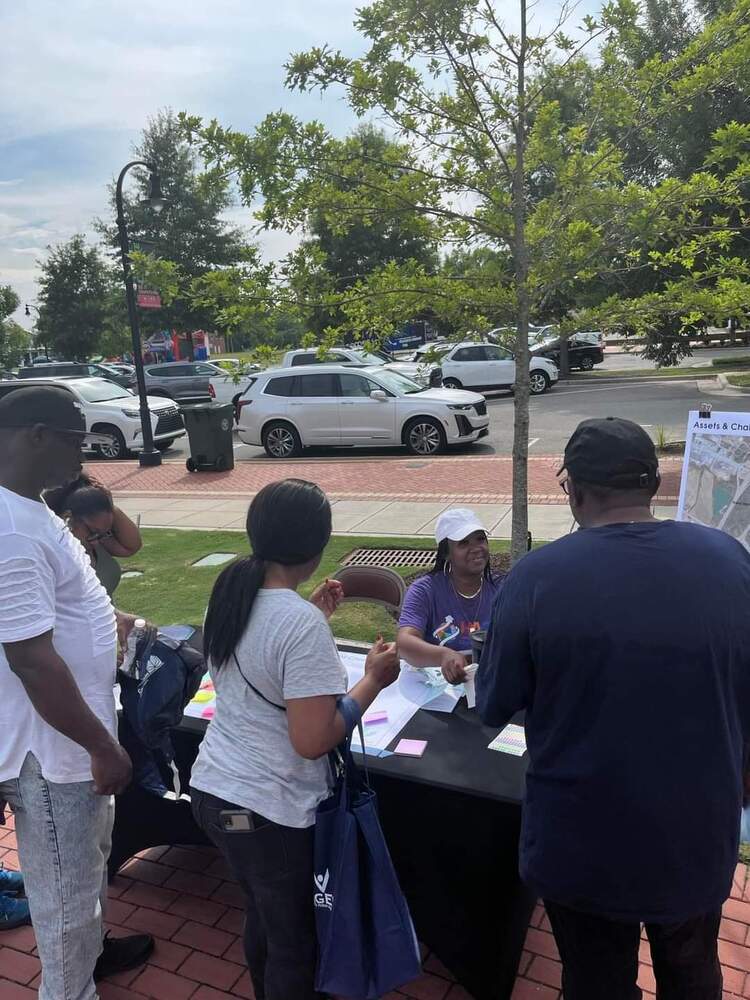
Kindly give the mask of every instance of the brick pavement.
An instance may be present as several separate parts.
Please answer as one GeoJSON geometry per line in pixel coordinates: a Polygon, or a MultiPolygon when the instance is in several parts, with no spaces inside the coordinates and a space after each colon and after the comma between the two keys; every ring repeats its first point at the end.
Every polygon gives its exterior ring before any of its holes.
{"type": "MultiPolygon", "coordinates": [[[[512,465],[510,457],[490,456],[466,456],[457,454],[427,459],[393,458],[358,458],[284,461],[260,460],[238,462],[233,471],[222,473],[188,473],[183,462],[166,462],[154,469],[141,469],[136,462],[109,463],[93,461],[86,466],[103,484],[119,494],[145,495],[176,494],[188,496],[250,496],[270,482],[287,477],[303,478],[317,482],[331,498],[363,500],[380,499],[411,501],[438,501],[468,503],[510,503],[512,491],[512,465]]],[[[557,482],[556,473],[561,461],[560,456],[534,456],[529,459],[529,483],[528,500],[530,504],[563,504],[567,501],[557,482]]],[[[670,458],[661,461],[662,485],[658,500],[662,504],[677,503],[682,459],[670,458]]]]}
{"type": "MultiPolygon", "coordinates": [[[[110,887],[109,927],[114,935],[145,932],[156,935],[156,950],[147,966],[100,983],[100,1000],[225,1000],[254,997],[241,949],[242,917],[240,892],[214,849],[194,847],[162,847],[149,850],[127,862],[110,887]]],[[[726,902],[720,937],[720,950],[725,980],[724,1000],[750,997],[750,883],[745,865],[738,865],[731,898],[726,902]]],[[[556,947],[542,906],[535,908],[512,1000],[560,1000],[560,968],[556,947]]],[[[32,928],[26,927],[0,933],[0,1000],[32,1000],[36,997],[40,970],[32,928]]],[[[440,962],[424,950],[424,974],[416,981],[384,1000],[473,1000],[440,962]]],[[[12,818],[6,828],[0,828],[0,861],[10,869],[19,869],[12,818]]],[[[640,982],[647,1000],[654,1000],[655,985],[645,940],[641,950],[640,982]]]]}

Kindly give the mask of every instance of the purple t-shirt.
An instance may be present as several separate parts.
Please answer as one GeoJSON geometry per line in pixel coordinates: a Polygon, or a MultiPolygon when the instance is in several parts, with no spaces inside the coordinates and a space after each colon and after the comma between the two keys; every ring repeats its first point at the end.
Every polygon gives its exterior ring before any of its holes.
{"type": "Polygon", "coordinates": [[[401,611],[399,626],[420,629],[426,642],[449,647],[457,651],[465,651],[471,648],[471,633],[480,629],[486,629],[490,623],[494,601],[502,585],[503,578],[484,579],[481,594],[469,599],[460,596],[453,587],[450,576],[442,573],[433,573],[418,579],[408,588],[401,611]]]}

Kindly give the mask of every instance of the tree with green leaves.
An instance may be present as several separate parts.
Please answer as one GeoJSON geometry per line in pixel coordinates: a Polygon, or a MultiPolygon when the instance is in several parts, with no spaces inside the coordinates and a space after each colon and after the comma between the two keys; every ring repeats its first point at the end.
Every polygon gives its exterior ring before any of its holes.
{"type": "Polygon", "coordinates": [[[9,370],[19,364],[25,351],[30,343],[30,334],[11,318],[21,302],[18,296],[10,285],[0,285],[0,371],[9,370]]]}
{"type": "Polygon", "coordinates": [[[39,280],[39,313],[35,327],[39,340],[63,359],[82,360],[99,351],[104,328],[108,297],[112,288],[112,271],[96,247],[89,245],[80,233],[70,239],[51,248],[47,257],[41,263],[41,272],[39,280]]]}
{"type": "MultiPolygon", "coordinates": [[[[301,271],[293,276],[298,284],[312,280],[314,289],[322,280],[335,293],[344,292],[358,281],[391,262],[415,261],[431,272],[436,270],[438,263],[436,234],[428,218],[399,210],[388,214],[376,209],[369,218],[363,216],[358,206],[352,214],[346,213],[346,195],[367,183],[368,165],[376,162],[379,170],[387,169],[387,162],[392,161],[394,176],[402,169],[401,164],[408,159],[408,149],[387,136],[383,130],[366,124],[359,127],[341,143],[341,174],[321,176],[317,185],[308,189],[307,212],[303,227],[309,235],[293,259],[303,265],[301,271]],[[322,275],[310,275],[308,268],[314,261],[322,271],[322,275]]],[[[327,311],[314,306],[307,321],[307,328],[320,337],[327,327],[340,327],[343,318],[339,310],[327,311]]]]}
{"type": "MultiPolygon", "coordinates": [[[[633,274],[658,274],[654,292],[619,297],[618,322],[641,333],[665,311],[683,323],[695,300],[684,283],[674,295],[666,280],[687,265],[704,291],[714,290],[734,265],[717,254],[731,227],[725,218],[742,194],[742,167],[719,180],[711,167],[689,177],[638,183],[626,176],[626,135],[655,130],[660,119],[735,77],[738,65],[750,65],[750,0],[743,0],[711,21],[683,52],[669,60],[649,59],[640,67],[621,58],[622,42],[639,24],[639,8],[629,0],[608,3],[598,18],[585,17],[577,38],[565,34],[566,8],[555,27],[545,32],[529,22],[527,0],[519,0],[516,24],[507,25],[495,0],[375,0],[359,10],[355,23],[368,44],[364,56],[352,58],[323,46],[290,58],[287,83],[301,90],[341,88],[357,115],[381,114],[410,155],[399,164],[369,160],[359,164],[362,180],[340,200],[349,218],[399,211],[429,218],[442,244],[455,244],[467,251],[492,250],[492,266],[482,266],[479,253],[456,268],[431,273],[416,261],[390,262],[341,293],[330,287],[320,290],[322,303],[340,309],[348,323],[384,336],[420,308],[433,307],[460,330],[499,325],[515,328],[516,374],[514,416],[512,556],[515,560],[525,552],[527,529],[529,321],[556,311],[565,333],[612,314],[610,288],[633,274]],[[583,71],[580,56],[586,44],[596,39],[601,47],[603,68],[583,71]],[[669,256],[688,239],[696,242],[692,256],[669,256]],[[565,88],[574,99],[566,105],[556,96],[565,88]],[[707,212],[708,205],[721,205],[724,212],[707,212]]],[[[250,137],[187,117],[182,120],[206,159],[238,172],[245,200],[263,199],[258,216],[264,226],[292,228],[303,223],[310,194],[351,167],[340,142],[316,122],[304,123],[281,111],[268,116],[250,137]]]]}
{"type": "MultiPolygon", "coordinates": [[[[214,314],[201,308],[198,300],[188,292],[193,281],[224,268],[240,266],[254,258],[255,252],[240,229],[229,224],[223,216],[234,204],[230,186],[222,170],[203,170],[194,152],[186,142],[176,117],[171,110],[163,110],[150,120],[133,152],[135,158],[154,164],[160,173],[164,193],[168,201],[168,208],[157,216],[144,203],[148,193],[148,170],[137,168],[132,171],[134,182],[124,195],[124,209],[131,245],[135,250],[173,264],[180,280],[169,300],[169,304],[141,316],[141,328],[144,335],[168,328],[187,334],[192,353],[191,331],[213,328],[214,314]]],[[[116,225],[99,220],[98,228],[112,247],[115,257],[120,250],[116,225]]],[[[114,185],[111,193],[114,216],[114,185]]]]}

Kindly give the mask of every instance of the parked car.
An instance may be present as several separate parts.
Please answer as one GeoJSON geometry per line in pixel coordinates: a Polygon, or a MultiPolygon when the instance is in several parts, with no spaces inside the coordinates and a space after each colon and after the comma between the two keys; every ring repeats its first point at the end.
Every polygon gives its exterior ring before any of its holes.
{"type": "MultiPolygon", "coordinates": [[[[152,396],[158,396],[183,403],[208,402],[210,398],[209,387],[210,378],[226,374],[219,366],[209,362],[179,361],[144,365],[144,373],[147,393],[152,396]]],[[[132,376],[129,384],[132,389],[136,384],[136,378],[132,376]]]]}
{"type": "Polygon", "coordinates": [[[393,354],[385,350],[378,348],[372,348],[368,349],[359,344],[351,345],[353,349],[359,351],[368,350],[368,353],[378,358],[385,363],[389,364],[398,361],[397,357],[393,354]]]}
{"type": "MultiPolygon", "coordinates": [[[[0,398],[7,393],[29,384],[56,385],[69,390],[80,405],[85,418],[87,431],[109,435],[112,440],[111,445],[97,445],[96,450],[102,459],[119,459],[127,457],[129,452],[141,449],[143,445],[138,399],[130,391],[102,378],[84,378],[68,379],[39,378],[32,380],[0,381],[0,398]]],[[[184,436],[185,430],[179,408],[171,401],[160,398],[148,397],[155,446],[161,451],[167,450],[177,438],[184,436]]]]}
{"type": "Polygon", "coordinates": [[[212,400],[218,403],[233,403],[236,408],[237,400],[252,383],[255,373],[261,370],[260,365],[248,365],[241,369],[238,367],[236,373],[226,370],[209,378],[209,394],[212,400]]]}
{"type": "Polygon", "coordinates": [[[258,374],[239,400],[239,437],[245,443],[263,447],[272,458],[289,458],[299,455],[305,446],[380,446],[405,447],[413,454],[424,456],[436,454],[450,445],[472,443],[487,435],[489,421],[485,399],[479,394],[442,388],[424,388],[397,372],[387,370],[383,365],[357,368],[340,365],[301,366],[293,372],[280,369],[267,370],[258,374]]]}
{"type": "Polygon", "coordinates": [[[336,363],[353,367],[382,366],[388,370],[396,371],[426,386],[428,381],[419,365],[408,361],[402,361],[385,360],[380,356],[363,348],[343,347],[334,347],[327,351],[325,357],[321,359],[320,352],[316,349],[299,349],[290,351],[285,354],[281,364],[282,368],[327,363],[336,363]]]}
{"type": "Polygon", "coordinates": [[[121,374],[106,364],[84,362],[48,362],[42,363],[36,362],[32,365],[19,368],[18,375],[19,379],[38,378],[70,378],[91,377],[104,378],[124,387],[129,385],[129,376],[121,374]]]}
{"type": "Polygon", "coordinates": [[[434,341],[436,342],[427,343],[421,346],[415,351],[411,357],[411,362],[424,364],[427,358],[431,356],[442,356],[455,345],[455,342],[449,341],[434,341]]]}
{"type": "MultiPolygon", "coordinates": [[[[488,390],[510,389],[515,381],[516,372],[515,357],[507,348],[489,343],[477,342],[465,342],[452,346],[443,356],[440,363],[440,376],[444,387],[457,389],[466,388],[488,390]]],[[[545,392],[560,378],[557,366],[546,358],[532,357],[530,363],[530,391],[534,396],[545,392]]]]}
{"type": "Polygon", "coordinates": [[[108,369],[112,369],[120,375],[132,378],[135,374],[135,366],[131,364],[120,362],[106,361],[101,364],[108,369]]]}
{"type": "MultiPolygon", "coordinates": [[[[603,362],[604,354],[602,334],[597,332],[579,332],[571,335],[568,339],[568,362],[571,369],[576,368],[586,371],[592,370],[594,366],[603,362]]],[[[532,357],[543,357],[553,361],[555,365],[559,367],[560,361],[561,341],[554,331],[551,337],[547,331],[555,328],[545,328],[530,334],[529,339],[532,357]]]]}

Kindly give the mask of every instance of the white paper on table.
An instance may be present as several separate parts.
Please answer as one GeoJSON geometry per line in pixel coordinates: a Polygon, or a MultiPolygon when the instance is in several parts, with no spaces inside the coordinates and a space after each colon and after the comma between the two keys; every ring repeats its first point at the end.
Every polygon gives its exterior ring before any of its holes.
{"type": "Polygon", "coordinates": [[[442,692],[438,693],[422,706],[427,711],[450,714],[454,711],[458,702],[463,695],[464,691],[463,685],[446,685],[442,692]]]}
{"type": "MultiPolygon", "coordinates": [[[[408,670],[421,686],[426,686],[435,693],[429,700],[422,705],[425,710],[449,714],[454,711],[458,702],[467,692],[465,684],[453,685],[446,681],[439,667],[418,668],[407,665],[408,670]]],[[[470,666],[471,650],[466,651],[460,651],[467,659],[468,666],[470,666]]]]}
{"type": "MultiPolygon", "coordinates": [[[[385,711],[389,717],[387,722],[363,726],[366,745],[374,748],[385,749],[395,739],[418,710],[423,707],[432,708],[432,702],[435,697],[441,697],[440,690],[427,685],[419,679],[405,661],[402,661],[399,680],[381,692],[364,715],[365,720],[367,715],[379,711],[385,711]]],[[[363,678],[366,655],[357,653],[341,652],[340,658],[347,671],[349,689],[363,678]]],[[[359,734],[355,730],[352,740],[352,748],[361,749],[359,734]]]]}
{"type": "Polygon", "coordinates": [[[402,660],[402,671],[399,682],[404,696],[417,703],[425,710],[446,713],[452,713],[463,693],[463,685],[455,686],[451,685],[441,677],[441,684],[428,683],[425,678],[427,671],[423,668],[416,668],[402,660]]]}
{"type": "Polygon", "coordinates": [[[513,723],[507,725],[489,745],[488,749],[495,750],[517,756],[523,756],[527,749],[526,745],[525,728],[513,723]]]}

